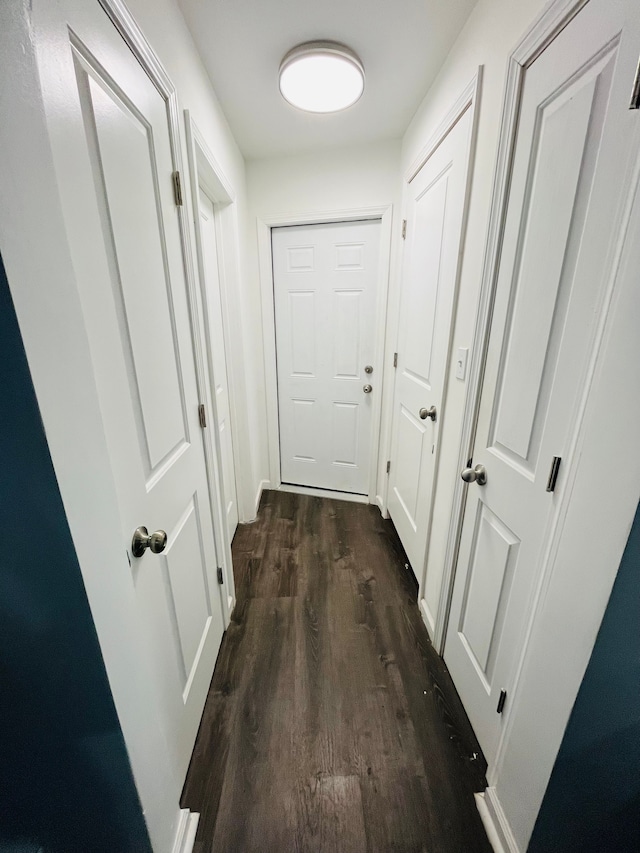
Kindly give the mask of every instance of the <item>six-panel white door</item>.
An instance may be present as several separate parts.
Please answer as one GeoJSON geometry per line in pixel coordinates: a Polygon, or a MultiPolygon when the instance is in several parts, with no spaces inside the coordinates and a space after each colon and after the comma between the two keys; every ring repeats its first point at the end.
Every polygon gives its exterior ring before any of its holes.
{"type": "Polygon", "coordinates": [[[200,224],[203,283],[206,291],[206,305],[208,317],[208,326],[212,363],[211,368],[218,444],[222,470],[222,491],[224,502],[224,513],[230,543],[233,538],[238,522],[238,515],[232,433],[230,421],[230,410],[219,270],[214,205],[208,195],[200,187],[199,194],[199,220],[200,224]]]}
{"type": "Polygon", "coordinates": [[[618,237],[613,226],[625,191],[618,166],[628,161],[632,137],[623,130],[628,114],[628,90],[640,44],[622,60],[619,37],[623,19],[621,5],[615,0],[592,0],[525,72],[511,185],[473,462],[487,468],[487,484],[469,486],[444,657],[490,766],[496,757],[505,717],[497,712],[501,690],[505,690],[507,715],[532,599],[541,573],[566,469],[560,467],[556,493],[547,491],[553,458],[570,454],[611,260],[610,250],[618,237]]]}
{"type": "Polygon", "coordinates": [[[141,633],[150,652],[161,697],[160,707],[140,708],[151,724],[162,726],[177,778],[186,771],[223,632],[222,606],[216,576],[216,552],[202,433],[198,416],[199,398],[180,227],[172,186],[173,159],[166,102],[97,3],[69,4],[66,65],[60,72],[60,88],[64,93],[66,174],[59,177],[71,245],[81,270],[90,266],[91,274],[80,278],[81,296],[122,524],[122,548],[127,550],[141,633]],[[167,531],[168,541],[165,552],[133,557],[131,543],[133,531],[139,526],[167,531]]]}
{"type": "Polygon", "coordinates": [[[398,358],[393,415],[393,433],[388,508],[414,572],[421,575],[426,553],[438,457],[439,435],[444,423],[445,390],[453,314],[455,303],[467,178],[471,116],[467,110],[407,187],[407,229],[401,288],[401,300],[398,345],[398,358]]]}
{"type": "Polygon", "coordinates": [[[373,396],[381,392],[381,372],[375,362],[376,300],[379,272],[380,220],[272,228],[281,466],[282,483],[367,495],[371,465],[373,396]]]}

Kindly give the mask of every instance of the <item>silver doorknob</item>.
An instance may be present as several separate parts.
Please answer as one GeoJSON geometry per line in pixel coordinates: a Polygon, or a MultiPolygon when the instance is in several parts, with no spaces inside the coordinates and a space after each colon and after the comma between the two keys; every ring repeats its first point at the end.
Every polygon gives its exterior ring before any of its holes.
{"type": "Polygon", "coordinates": [[[158,554],[164,551],[167,543],[167,536],[166,532],[162,530],[158,530],[150,535],[146,527],[142,526],[136,529],[133,535],[132,542],[132,552],[135,557],[142,557],[148,547],[153,554],[158,554]]]}
{"type": "Polygon", "coordinates": [[[428,408],[424,408],[424,407],[419,410],[419,417],[424,420],[428,418],[435,422],[437,418],[437,410],[435,405],[433,405],[428,408]]]}
{"type": "Polygon", "coordinates": [[[363,387],[363,392],[367,394],[371,393],[373,389],[372,390],[372,385],[369,384],[365,384],[363,387]]]}
{"type": "Polygon", "coordinates": [[[364,369],[365,373],[370,374],[372,374],[373,370],[373,366],[371,365],[366,365],[364,369]]]}
{"type": "Polygon", "coordinates": [[[465,482],[470,483],[476,482],[480,486],[485,485],[487,481],[487,473],[485,467],[478,463],[474,468],[465,468],[461,473],[461,477],[465,482]]]}

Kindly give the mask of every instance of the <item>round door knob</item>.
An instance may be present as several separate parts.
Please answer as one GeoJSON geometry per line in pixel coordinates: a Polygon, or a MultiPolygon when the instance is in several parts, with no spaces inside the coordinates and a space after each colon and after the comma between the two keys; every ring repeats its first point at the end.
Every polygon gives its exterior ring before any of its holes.
{"type": "Polygon", "coordinates": [[[363,392],[367,394],[371,393],[373,389],[372,390],[372,385],[369,384],[365,384],[363,387],[363,392]]]}
{"type": "Polygon", "coordinates": [[[152,553],[158,554],[164,551],[167,543],[167,536],[166,532],[162,530],[158,530],[150,535],[146,527],[142,526],[136,529],[133,535],[132,544],[132,552],[135,557],[141,557],[148,548],[152,553]]]}
{"type": "Polygon", "coordinates": [[[419,417],[424,420],[430,418],[435,423],[437,416],[437,410],[435,405],[433,405],[428,408],[424,408],[424,407],[419,410],[419,417]]]}
{"type": "Polygon", "coordinates": [[[365,373],[370,374],[372,374],[373,370],[373,366],[371,365],[366,365],[364,369],[365,373]]]}
{"type": "Polygon", "coordinates": [[[476,482],[478,485],[482,486],[486,484],[487,480],[487,473],[485,467],[479,464],[472,468],[465,468],[461,473],[461,477],[465,482],[470,483],[476,482]]]}

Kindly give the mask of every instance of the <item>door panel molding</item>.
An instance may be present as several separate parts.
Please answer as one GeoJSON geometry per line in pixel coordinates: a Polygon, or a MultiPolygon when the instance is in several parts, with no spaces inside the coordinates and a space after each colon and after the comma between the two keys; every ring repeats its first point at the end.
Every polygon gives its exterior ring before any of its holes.
{"type": "Polygon", "coordinates": [[[368,501],[374,504],[380,491],[377,487],[377,474],[379,466],[382,401],[384,390],[383,362],[389,283],[393,205],[273,215],[256,218],[260,288],[261,294],[264,354],[265,386],[267,409],[267,431],[270,479],[264,487],[276,489],[281,487],[281,462],[280,458],[274,292],[271,229],[275,227],[347,222],[361,220],[381,220],[379,276],[376,299],[375,362],[380,365],[378,384],[380,392],[374,395],[372,416],[373,432],[368,487],[368,501]]]}

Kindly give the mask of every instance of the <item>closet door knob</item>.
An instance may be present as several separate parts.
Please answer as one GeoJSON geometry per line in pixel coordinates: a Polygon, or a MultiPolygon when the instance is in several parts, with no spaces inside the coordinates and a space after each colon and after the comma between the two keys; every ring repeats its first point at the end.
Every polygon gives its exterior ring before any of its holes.
{"type": "Polygon", "coordinates": [[[437,418],[437,410],[435,405],[433,405],[428,408],[424,408],[424,407],[419,410],[419,417],[424,420],[428,418],[435,422],[437,418]]]}
{"type": "Polygon", "coordinates": [[[133,535],[132,542],[132,552],[134,557],[141,557],[148,548],[153,554],[158,554],[164,551],[167,543],[167,536],[166,532],[162,530],[158,530],[150,535],[146,527],[142,526],[136,529],[133,535]]]}

